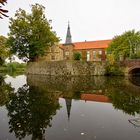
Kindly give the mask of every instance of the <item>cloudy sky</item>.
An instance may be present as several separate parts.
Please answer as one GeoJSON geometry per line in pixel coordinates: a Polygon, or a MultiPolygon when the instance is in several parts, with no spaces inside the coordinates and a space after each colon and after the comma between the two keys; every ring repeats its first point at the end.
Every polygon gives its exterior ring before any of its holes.
{"type": "MultiPolygon", "coordinates": [[[[31,6],[31,4],[37,3],[41,4],[46,7],[45,13],[47,18],[52,20],[53,31],[54,30],[55,30],[57,34],[62,40],[62,42],[65,42],[65,39],[68,21],[70,21],[70,23],[72,38],[73,42],[81,41],[85,41],[106,39],[110,39],[114,36],[122,33],[125,31],[133,29],[138,30],[136,31],[140,30],[140,0],[8,0],[7,4],[4,8],[9,10],[9,14],[8,12],[9,17],[15,16],[14,15],[16,10],[20,8],[24,9],[30,12],[31,6]]],[[[9,31],[8,27],[9,25],[8,20],[9,19],[5,18],[1,20],[0,21],[0,35],[4,35],[6,36],[9,31]]]]}

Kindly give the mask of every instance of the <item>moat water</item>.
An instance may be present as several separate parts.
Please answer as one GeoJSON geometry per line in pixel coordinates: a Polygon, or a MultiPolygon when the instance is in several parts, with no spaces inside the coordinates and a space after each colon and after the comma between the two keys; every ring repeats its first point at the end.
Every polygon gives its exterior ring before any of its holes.
{"type": "Polygon", "coordinates": [[[50,77],[30,75],[29,76],[21,75],[13,77],[8,75],[4,76],[0,76],[0,140],[13,140],[17,139],[24,140],[139,140],[140,138],[140,77],[133,77],[129,78],[119,77],[50,77]]]}

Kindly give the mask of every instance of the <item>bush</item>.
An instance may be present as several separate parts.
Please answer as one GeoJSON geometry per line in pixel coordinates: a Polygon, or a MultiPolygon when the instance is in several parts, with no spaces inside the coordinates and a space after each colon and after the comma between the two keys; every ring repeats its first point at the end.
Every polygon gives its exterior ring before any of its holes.
{"type": "Polygon", "coordinates": [[[7,66],[7,68],[13,71],[18,71],[20,69],[25,69],[26,65],[26,63],[24,63],[12,62],[13,63],[8,63],[7,66]]]}
{"type": "Polygon", "coordinates": [[[9,72],[7,73],[20,72],[24,72],[26,67],[26,63],[23,63],[13,62],[11,63],[10,63],[2,65],[1,69],[0,70],[2,72],[7,72],[5,73],[9,72]]]}
{"type": "Polygon", "coordinates": [[[106,75],[111,76],[115,76],[124,75],[124,74],[121,69],[118,65],[107,65],[106,70],[105,76],[106,75]]]}
{"type": "Polygon", "coordinates": [[[80,60],[81,58],[81,53],[77,52],[75,52],[74,55],[74,60],[80,60]]]}
{"type": "Polygon", "coordinates": [[[0,57],[0,65],[1,67],[4,63],[4,60],[0,57]]]}
{"type": "Polygon", "coordinates": [[[140,59],[140,49],[139,52],[138,50],[136,54],[132,54],[130,58],[133,59],[140,59]]]}

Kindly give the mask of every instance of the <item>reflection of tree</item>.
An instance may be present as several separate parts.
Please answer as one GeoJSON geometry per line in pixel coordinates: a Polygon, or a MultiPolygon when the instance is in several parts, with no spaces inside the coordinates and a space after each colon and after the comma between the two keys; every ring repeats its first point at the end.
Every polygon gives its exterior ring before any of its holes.
{"type": "Polygon", "coordinates": [[[21,88],[19,88],[17,92],[13,94],[10,95],[10,99],[11,101],[7,104],[8,114],[8,115],[10,118],[9,124],[10,132],[15,132],[16,137],[20,139],[24,138],[27,135],[32,135],[32,139],[43,139],[43,135],[45,132],[45,128],[47,128],[47,126],[51,127],[51,123],[50,122],[53,116],[54,115],[55,115],[57,109],[59,109],[59,107],[58,98],[53,94],[51,94],[38,88],[25,85],[21,88]]]}
{"type": "Polygon", "coordinates": [[[107,95],[111,100],[113,105],[116,109],[120,109],[124,111],[124,112],[129,114],[131,115],[135,115],[135,113],[140,113],[140,94],[136,94],[135,91],[135,89],[131,87],[131,89],[130,91],[130,87],[126,86],[125,84],[125,80],[124,78],[120,78],[116,80],[116,77],[115,79],[111,78],[110,81],[108,78],[107,83],[107,95]]]}
{"type": "Polygon", "coordinates": [[[140,96],[137,96],[127,92],[123,91],[116,92],[118,91],[116,90],[117,91],[113,91],[110,97],[113,103],[113,105],[115,108],[123,110],[124,112],[129,114],[131,115],[135,115],[135,113],[140,113],[140,96]]]}
{"type": "Polygon", "coordinates": [[[0,106],[2,106],[6,104],[9,100],[9,93],[13,91],[13,90],[10,85],[11,84],[6,84],[4,80],[4,77],[2,76],[0,76],[0,106]]]}
{"type": "Polygon", "coordinates": [[[81,94],[87,94],[85,93],[91,94],[95,94],[104,95],[108,97],[109,97],[110,101],[112,101],[113,106],[117,109],[123,110],[126,113],[134,115],[134,114],[139,112],[140,108],[140,95],[139,93],[140,89],[137,89],[129,83],[128,79],[127,79],[123,77],[86,77],[88,76],[82,77],[68,77],[70,78],[62,77],[48,77],[37,75],[28,75],[28,81],[30,84],[31,85],[35,85],[39,87],[47,87],[48,91],[56,92],[60,91],[59,92],[63,94],[62,97],[67,98],[79,99],[81,98],[81,94]],[[103,92],[98,92],[101,91],[103,92]]]}

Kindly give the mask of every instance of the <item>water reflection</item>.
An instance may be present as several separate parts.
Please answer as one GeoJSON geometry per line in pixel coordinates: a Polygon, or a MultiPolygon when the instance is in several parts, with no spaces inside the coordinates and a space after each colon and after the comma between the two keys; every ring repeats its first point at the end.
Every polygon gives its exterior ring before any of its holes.
{"type": "Polygon", "coordinates": [[[130,76],[129,79],[131,83],[135,85],[140,87],[140,76],[130,76]]]}
{"type": "Polygon", "coordinates": [[[12,91],[13,92],[14,89],[12,88],[10,84],[6,84],[4,80],[4,76],[0,76],[0,106],[4,106],[8,101],[9,103],[9,95],[12,91]]]}
{"type": "Polygon", "coordinates": [[[140,113],[140,87],[133,87],[133,86],[126,78],[122,77],[111,77],[113,78],[107,77],[70,77],[66,79],[63,77],[60,78],[56,77],[32,76],[28,76],[28,81],[29,85],[34,85],[38,87],[39,88],[44,88],[44,87],[49,90],[48,91],[56,93],[57,92],[61,93],[61,97],[66,98],[72,99],[76,99],[88,101],[106,102],[110,102],[113,104],[114,108],[121,110],[126,113],[132,115],[134,115],[140,113]]]}
{"type": "MultiPolygon", "coordinates": [[[[74,103],[75,105],[75,100],[82,101],[88,101],[96,103],[97,102],[102,104],[101,109],[105,107],[107,109],[105,103],[111,103],[115,109],[124,112],[124,114],[136,116],[136,115],[140,114],[140,87],[136,86],[129,82],[128,78],[116,77],[112,78],[106,77],[66,77],[68,78],[62,77],[48,77],[36,75],[37,76],[28,75],[27,79],[27,83],[25,84],[17,90],[11,88],[10,84],[6,84],[3,77],[0,77],[0,104],[1,106],[5,105],[7,109],[8,113],[9,123],[9,133],[14,134],[17,139],[24,139],[28,136],[33,140],[37,139],[40,140],[45,140],[47,134],[45,134],[46,130],[52,126],[52,121],[54,117],[57,113],[56,112],[61,109],[59,105],[63,105],[58,101],[63,98],[65,102],[64,104],[67,112],[67,119],[69,123],[74,121],[71,121],[72,108],[75,108],[74,103]]],[[[97,114],[98,108],[96,111],[92,110],[95,118],[92,118],[92,122],[95,119],[94,126],[98,126],[96,122],[102,115],[98,116],[99,111],[97,114]]],[[[82,123],[84,124],[84,122],[91,118],[89,117],[84,120],[85,114],[82,112],[81,116],[83,120],[82,123]]],[[[110,113],[110,109],[105,111],[110,113]]],[[[86,130],[89,126],[84,126],[86,130]]],[[[95,110],[96,105],[92,106],[95,110]]],[[[75,122],[80,121],[79,116],[77,121],[75,122]]],[[[103,118],[107,121],[112,121],[107,119],[103,118]]],[[[82,139],[80,136],[76,139],[82,139]]],[[[79,128],[81,128],[81,124],[79,124],[79,128]]],[[[65,127],[63,131],[67,130],[65,127]]],[[[78,113],[79,109],[75,112],[78,113]]],[[[112,122],[117,125],[113,120],[112,122]]],[[[63,135],[62,131],[60,135],[63,135]]],[[[112,135],[116,135],[113,132],[112,135]]],[[[77,132],[78,130],[73,129],[77,132]]],[[[58,123],[60,121],[59,117],[58,123]]],[[[71,139],[73,137],[70,135],[71,139]]],[[[63,123],[65,124],[63,119],[63,123]]]]}
{"type": "Polygon", "coordinates": [[[60,106],[58,102],[58,95],[49,93],[46,89],[40,88],[33,86],[24,85],[24,86],[18,89],[18,91],[9,95],[10,101],[10,102],[6,104],[6,105],[8,112],[8,117],[10,118],[9,123],[9,125],[10,133],[14,132],[16,137],[17,138],[22,139],[26,136],[31,135],[33,140],[37,139],[42,140],[44,136],[45,130],[45,128],[50,127],[51,127],[51,123],[50,122],[52,119],[53,115],[57,114],[56,113],[56,110],[59,109],[60,106]]]}

